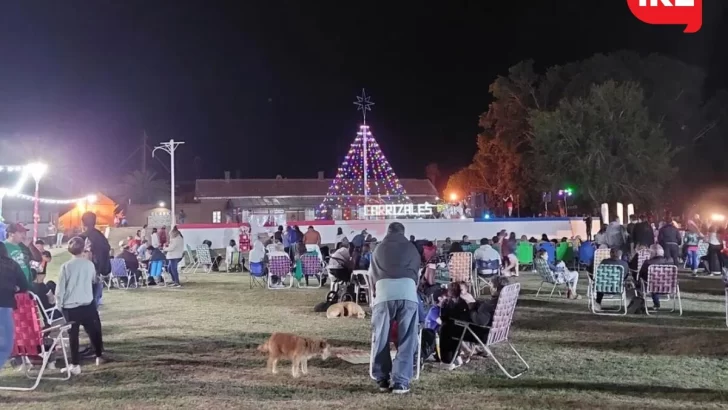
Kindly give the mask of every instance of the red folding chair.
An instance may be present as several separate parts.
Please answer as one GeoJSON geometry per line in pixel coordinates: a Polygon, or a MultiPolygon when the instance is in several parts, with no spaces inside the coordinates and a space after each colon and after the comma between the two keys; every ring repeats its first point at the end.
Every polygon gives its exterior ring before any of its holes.
{"type": "Polygon", "coordinates": [[[46,379],[67,380],[71,377],[70,369],[64,336],[68,338],[67,331],[71,328],[71,324],[64,324],[43,329],[44,324],[38,313],[38,309],[35,301],[29,293],[19,293],[15,296],[17,307],[13,312],[14,326],[14,343],[12,357],[21,357],[26,377],[30,379],[36,378],[34,384],[30,387],[0,386],[0,390],[21,391],[32,391],[36,389],[47,367],[53,353],[58,346],[62,350],[66,372],[64,377],[46,377],[46,379]],[[42,359],[42,363],[36,374],[33,368],[32,359],[42,359]],[[50,346],[46,348],[46,342],[50,342],[50,346]]]}

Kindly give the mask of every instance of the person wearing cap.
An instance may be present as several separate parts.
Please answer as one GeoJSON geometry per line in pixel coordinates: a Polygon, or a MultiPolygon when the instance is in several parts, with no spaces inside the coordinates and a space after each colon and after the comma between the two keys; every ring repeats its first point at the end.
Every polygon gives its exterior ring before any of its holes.
{"type": "Polygon", "coordinates": [[[21,223],[13,223],[7,226],[7,232],[8,236],[4,243],[10,258],[14,260],[20,267],[26,279],[27,283],[33,283],[33,278],[31,273],[30,264],[31,256],[29,250],[26,251],[27,247],[23,242],[26,240],[28,229],[24,227],[21,223]]]}
{"type": "Polygon", "coordinates": [[[13,311],[16,307],[15,293],[17,291],[26,292],[29,288],[29,282],[26,281],[25,275],[17,264],[9,257],[6,246],[0,242],[0,370],[11,354],[13,349],[14,329],[14,324],[13,311]]]}

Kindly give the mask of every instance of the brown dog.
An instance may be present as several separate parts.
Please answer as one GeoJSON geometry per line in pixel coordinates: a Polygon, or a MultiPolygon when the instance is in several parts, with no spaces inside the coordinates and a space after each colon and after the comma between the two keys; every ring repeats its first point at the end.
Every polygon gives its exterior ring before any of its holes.
{"type": "Polygon", "coordinates": [[[322,360],[326,360],[329,356],[329,344],[324,340],[320,340],[307,338],[285,333],[273,333],[266,342],[258,347],[259,352],[269,353],[267,367],[273,374],[277,373],[277,364],[280,359],[288,359],[292,361],[292,373],[293,377],[299,377],[299,369],[304,375],[308,373],[307,364],[308,359],[317,355],[321,355],[322,360]]]}
{"type": "Polygon", "coordinates": [[[364,311],[360,306],[353,302],[340,302],[332,305],[327,309],[327,318],[346,317],[352,317],[363,318],[367,317],[364,311]]]}

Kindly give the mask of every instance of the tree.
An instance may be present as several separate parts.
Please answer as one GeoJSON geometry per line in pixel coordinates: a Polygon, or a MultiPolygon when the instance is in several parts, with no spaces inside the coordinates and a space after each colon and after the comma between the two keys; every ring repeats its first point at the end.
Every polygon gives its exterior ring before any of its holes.
{"type": "Polygon", "coordinates": [[[522,170],[520,162],[521,158],[517,151],[517,147],[502,138],[489,136],[485,134],[480,134],[477,139],[478,148],[471,165],[453,174],[448,181],[446,192],[464,196],[472,192],[481,192],[486,194],[486,204],[489,208],[494,209],[500,206],[504,197],[511,195],[515,196],[521,194],[523,187],[521,178],[522,170]]]}
{"type": "Polygon", "coordinates": [[[115,191],[115,197],[124,203],[146,204],[155,203],[161,199],[169,197],[170,193],[170,186],[168,182],[160,179],[156,179],[156,173],[152,172],[143,172],[137,170],[123,177],[121,183],[115,191]]]}
{"type": "Polygon", "coordinates": [[[599,85],[592,85],[588,96],[571,99],[564,98],[554,111],[531,110],[530,125],[533,131],[532,139],[534,176],[541,189],[554,189],[567,181],[576,185],[576,189],[595,205],[604,202],[633,202],[639,204],[652,204],[659,198],[675,171],[670,164],[675,152],[659,124],[651,120],[644,93],[639,84],[633,82],[619,83],[611,80],[599,85]]]}

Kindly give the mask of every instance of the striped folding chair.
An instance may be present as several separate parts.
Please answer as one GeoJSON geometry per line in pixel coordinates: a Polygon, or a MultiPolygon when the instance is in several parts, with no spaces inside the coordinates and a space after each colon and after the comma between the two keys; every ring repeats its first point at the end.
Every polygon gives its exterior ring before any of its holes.
{"type": "Polygon", "coordinates": [[[503,288],[499,297],[490,327],[484,326],[480,326],[470,322],[460,321],[456,320],[455,324],[464,328],[459,341],[457,351],[459,350],[464,338],[466,332],[469,332],[481,346],[489,356],[493,359],[504,374],[511,379],[519,377],[531,368],[511,343],[508,339],[515,309],[520,291],[520,283],[513,283],[503,288]],[[524,370],[514,375],[508,372],[494,354],[491,349],[491,347],[501,343],[506,343],[525,366],[524,370]],[[477,333],[481,333],[474,330],[479,328],[488,328],[488,336],[484,343],[477,333]]]}
{"type": "Polygon", "coordinates": [[[133,280],[134,284],[134,287],[137,288],[138,284],[136,279],[136,275],[132,275],[128,270],[125,263],[125,260],[121,258],[115,258],[110,261],[111,263],[111,272],[109,281],[114,284],[118,287],[122,289],[128,289],[131,285],[133,280]],[[126,278],[126,283],[122,286],[122,279],[126,278]]]}
{"type": "Polygon", "coordinates": [[[185,265],[182,271],[184,273],[192,273],[196,272],[196,271],[199,266],[199,262],[196,257],[195,251],[189,246],[191,245],[186,244],[186,250],[184,254],[185,265]]]}
{"type": "Polygon", "coordinates": [[[281,255],[277,255],[275,256],[269,257],[268,268],[268,278],[267,283],[268,289],[292,288],[294,280],[293,279],[291,269],[291,261],[287,256],[281,255]],[[272,282],[272,276],[276,275],[280,278],[280,282],[283,286],[279,287],[275,287],[272,282]],[[284,282],[286,277],[289,277],[290,281],[289,285],[285,286],[284,282]]]}
{"type": "Polygon", "coordinates": [[[448,263],[448,270],[450,281],[459,283],[462,282],[467,283],[474,297],[479,295],[479,291],[473,280],[473,254],[469,252],[456,252],[454,253],[450,253],[450,257],[448,263]]]}
{"type": "Polygon", "coordinates": [[[593,281],[590,277],[589,284],[590,289],[589,296],[589,304],[593,313],[603,315],[619,315],[624,306],[624,311],[621,315],[626,315],[627,311],[627,303],[626,292],[624,284],[624,267],[617,265],[600,265],[595,271],[593,281]],[[616,301],[620,302],[619,309],[615,312],[606,313],[602,312],[597,312],[596,307],[596,297],[597,293],[603,293],[605,297],[612,296],[616,296],[616,298],[603,298],[602,303],[606,301],[616,301]]]}
{"type": "Polygon", "coordinates": [[[308,278],[312,276],[318,278],[318,288],[322,287],[323,278],[324,272],[324,265],[322,261],[316,253],[310,252],[312,253],[307,253],[300,256],[304,277],[308,278]]]}
{"type": "Polygon", "coordinates": [[[67,369],[63,377],[46,377],[46,379],[67,380],[71,377],[66,341],[68,338],[67,331],[71,328],[71,324],[65,324],[44,328],[44,322],[39,316],[34,298],[28,293],[16,293],[15,298],[17,308],[13,310],[14,332],[13,350],[11,356],[21,358],[27,379],[35,379],[34,384],[30,387],[0,386],[0,390],[17,391],[32,391],[36,389],[42,379],[48,364],[55,351],[60,347],[64,361],[64,368],[67,369]],[[41,358],[41,365],[35,373],[31,359],[41,358]],[[47,348],[45,341],[51,342],[47,348]]]}
{"type": "MultiPolygon", "coordinates": [[[[673,297],[673,313],[678,306],[680,316],[682,316],[682,308],[678,280],[678,270],[677,266],[671,265],[652,265],[648,267],[648,275],[646,283],[642,282],[643,295],[651,294],[654,295],[668,295],[673,297]]],[[[645,309],[648,316],[649,314],[649,309],[645,309]]]]}
{"type": "Polygon", "coordinates": [[[594,266],[593,271],[596,272],[598,268],[602,261],[609,258],[610,256],[610,249],[596,249],[594,255],[594,266]]]}
{"type": "Polygon", "coordinates": [[[485,289],[489,286],[489,280],[492,278],[501,274],[501,260],[476,260],[475,265],[477,281],[478,281],[479,294],[482,294],[485,289]]]}
{"type": "Polygon", "coordinates": [[[197,265],[192,273],[195,273],[200,266],[206,274],[211,272],[213,262],[210,250],[206,245],[201,245],[196,248],[197,261],[197,265]]]}
{"type": "Polygon", "coordinates": [[[557,275],[557,273],[552,271],[547,261],[538,256],[534,258],[534,265],[536,273],[540,275],[542,280],[537,292],[536,297],[538,297],[542,288],[543,284],[549,284],[553,286],[549,296],[549,300],[552,297],[555,291],[561,296],[561,292],[558,286],[563,286],[566,291],[567,287],[562,275],[557,275]]]}

